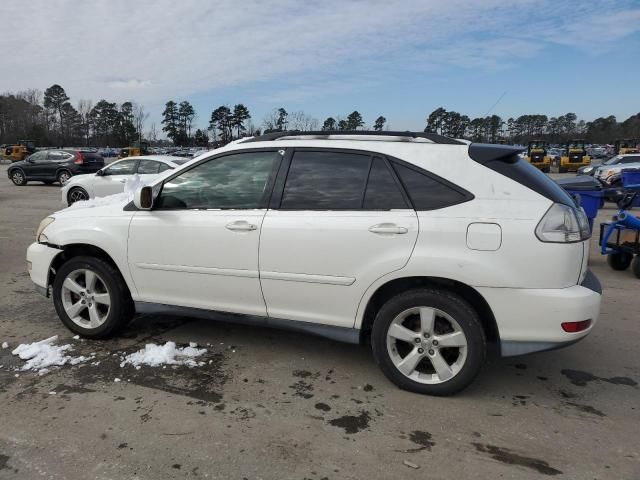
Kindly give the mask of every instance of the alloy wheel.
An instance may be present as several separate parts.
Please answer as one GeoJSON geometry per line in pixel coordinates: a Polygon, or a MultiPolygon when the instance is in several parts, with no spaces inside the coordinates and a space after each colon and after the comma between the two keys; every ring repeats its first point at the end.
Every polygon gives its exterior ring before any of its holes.
{"type": "Polygon", "coordinates": [[[12,180],[16,185],[20,185],[23,183],[24,179],[24,175],[19,171],[15,171],[12,175],[12,180]]]}
{"type": "Polygon", "coordinates": [[[109,315],[111,302],[110,294],[103,279],[94,271],[87,269],[78,269],[69,273],[62,284],[61,295],[62,305],[69,318],[80,327],[87,329],[94,329],[100,327],[105,321],[109,315]]]}
{"type": "Polygon", "coordinates": [[[62,186],[63,185],[67,183],[66,182],[70,179],[70,177],[69,173],[65,172],[61,172],[58,176],[58,180],[62,186]]]}
{"type": "Polygon", "coordinates": [[[438,384],[446,382],[456,376],[461,370],[465,363],[467,356],[467,339],[461,327],[452,316],[439,309],[425,306],[408,308],[396,316],[390,324],[387,333],[387,347],[389,356],[397,370],[411,380],[425,384],[438,384]]]}
{"type": "Polygon", "coordinates": [[[89,199],[88,195],[84,190],[77,188],[71,191],[68,196],[69,204],[72,204],[78,201],[82,201],[87,200],[89,199]]]}

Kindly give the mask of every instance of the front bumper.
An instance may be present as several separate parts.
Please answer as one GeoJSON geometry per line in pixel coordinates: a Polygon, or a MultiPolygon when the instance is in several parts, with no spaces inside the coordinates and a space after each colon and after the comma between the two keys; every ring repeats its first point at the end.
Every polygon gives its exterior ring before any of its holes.
{"type": "Polygon", "coordinates": [[[31,279],[35,285],[38,292],[48,297],[49,275],[52,260],[63,251],[40,243],[34,242],[28,247],[26,259],[29,274],[31,279]]]}
{"type": "Polygon", "coordinates": [[[590,333],[597,321],[600,309],[602,288],[597,278],[592,272],[588,272],[582,284],[562,289],[518,289],[478,287],[477,289],[484,297],[493,311],[499,331],[501,352],[502,356],[512,356],[559,348],[577,342],[590,333]],[[583,331],[572,333],[565,332],[560,325],[564,322],[576,322],[591,319],[591,325],[583,331]]]}

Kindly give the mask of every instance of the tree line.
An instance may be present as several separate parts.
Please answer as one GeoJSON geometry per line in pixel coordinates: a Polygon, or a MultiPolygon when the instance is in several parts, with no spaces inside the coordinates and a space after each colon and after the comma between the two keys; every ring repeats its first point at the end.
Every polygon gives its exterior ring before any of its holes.
{"type": "MultiPolygon", "coordinates": [[[[14,143],[22,139],[34,140],[37,145],[58,146],[126,146],[143,139],[154,143],[159,141],[155,123],[144,133],[145,122],[149,118],[142,105],[129,100],[120,104],[102,99],[95,104],[90,100],[79,100],[74,107],[62,86],[55,84],[42,92],[35,90],[0,95],[0,143],[14,143]]],[[[506,119],[494,114],[475,118],[440,107],[427,116],[424,131],[482,142],[524,143],[532,139],[543,139],[553,143],[560,143],[573,138],[583,138],[590,143],[609,143],[619,138],[640,138],[640,112],[619,123],[615,116],[600,117],[589,122],[577,118],[576,114],[571,112],[555,117],[539,114],[528,114],[506,119]]],[[[311,131],[344,131],[366,129],[378,131],[388,129],[386,117],[380,115],[368,126],[361,113],[356,110],[345,116],[329,116],[322,122],[301,110],[289,112],[283,107],[276,108],[264,116],[258,127],[254,124],[248,107],[241,103],[232,106],[220,105],[211,112],[207,127],[193,129],[197,114],[191,102],[168,100],[162,113],[162,130],[175,146],[220,146],[238,138],[288,130],[311,131]]]]}
{"type": "Polygon", "coordinates": [[[478,142],[501,143],[524,143],[534,139],[541,139],[553,143],[561,143],[571,139],[582,138],[591,143],[611,143],[620,138],[640,138],[640,113],[631,116],[622,122],[618,122],[615,116],[601,117],[589,122],[577,118],[576,114],[571,112],[555,117],[539,114],[528,114],[513,118],[504,119],[497,115],[474,118],[439,107],[428,116],[425,132],[429,132],[457,138],[463,138],[478,142]]]}
{"type": "Polygon", "coordinates": [[[34,140],[36,144],[49,146],[128,145],[141,138],[141,133],[148,115],[142,106],[131,101],[120,104],[102,99],[95,104],[90,100],[79,100],[74,107],[62,86],[54,84],[42,93],[37,90],[29,90],[15,94],[9,93],[0,95],[0,143],[13,143],[25,139],[34,140]]]}

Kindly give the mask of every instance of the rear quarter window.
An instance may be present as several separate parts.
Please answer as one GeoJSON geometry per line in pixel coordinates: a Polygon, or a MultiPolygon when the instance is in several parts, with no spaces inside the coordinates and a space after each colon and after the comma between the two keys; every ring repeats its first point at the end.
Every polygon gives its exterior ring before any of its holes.
{"type": "Polygon", "coordinates": [[[474,198],[472,194],[457,186],[448,181],[422,170],[417,167],[410,166],[393,161],[392,164],[410,199],[415,210],[421,211],[433,210],[443,208],[465,202],[474,198]]]}

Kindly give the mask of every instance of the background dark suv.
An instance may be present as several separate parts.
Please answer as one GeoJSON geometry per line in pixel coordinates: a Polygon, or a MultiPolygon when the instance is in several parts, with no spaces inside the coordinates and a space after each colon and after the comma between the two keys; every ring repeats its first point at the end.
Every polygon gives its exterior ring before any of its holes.
{"type": "Polygon", "coordinates": [[[104,167],[104,159],[98,153],[73,149],[53,149],[39,151],[33,154],[23,161],[13,163],[8,170],[8,176],[15,185],[23,186],[29,181],[43,181],[46,185],[58,181],[62,186],[72,175],[94,173],[104,167]]]}

